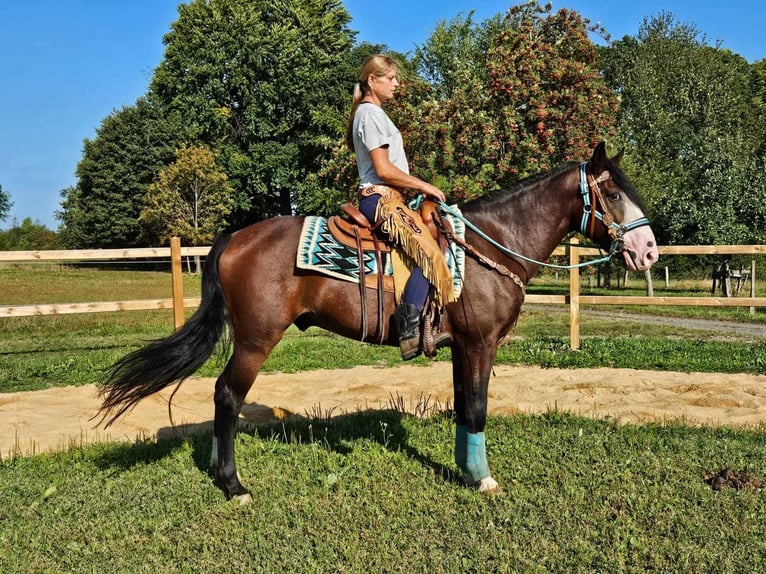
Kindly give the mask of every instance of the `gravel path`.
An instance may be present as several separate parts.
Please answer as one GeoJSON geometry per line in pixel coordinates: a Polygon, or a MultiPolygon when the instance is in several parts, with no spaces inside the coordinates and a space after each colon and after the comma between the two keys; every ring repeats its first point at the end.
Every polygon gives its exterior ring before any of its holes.
{"type": "MultiPolygon", "coordinates": [[[[589,309],[581,312],[587,316],[595,316],[605,318],[613,318],[626,321],[671,326],[681,329],[711,332],[730,337],[748,340],[761,339],[766,340],[766,324],[760,323],[750,323],[733,321],[670,317],[630,313],[624,312],[595,310],[589,309]]],[[[565,308],[550,306],[541,306],[536,308],[543,308],[547,311],[563,313],[569,311],[565,308]]]]}
{"type": "Polygon", "coordinates": [[[632,314],[614,313],[597,311],[595,313],[604,314],[631,321],[674,326],[690,330],[713,331],[723,334],[749,338],[766,338],[766,325],[758,323],[745,323],[733,321],[715,320],[708,320],[687,318],[648,316],[632,314]]]}

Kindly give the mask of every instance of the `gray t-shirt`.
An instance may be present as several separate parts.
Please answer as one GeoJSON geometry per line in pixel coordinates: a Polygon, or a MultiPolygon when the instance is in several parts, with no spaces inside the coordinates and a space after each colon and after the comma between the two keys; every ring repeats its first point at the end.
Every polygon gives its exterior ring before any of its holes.
{"type": "Polygon", "coordinates": [[[361,186],[380,184],[386,184],[377,174],[370,156],[370,151],[381,147],[388,146],[389,159],[391,163],[409,175],[409,168],[404,148],[401,134],[382,108],[370,103],[361,103],[355,113],[353,125],[353,139],[361,186]]]}

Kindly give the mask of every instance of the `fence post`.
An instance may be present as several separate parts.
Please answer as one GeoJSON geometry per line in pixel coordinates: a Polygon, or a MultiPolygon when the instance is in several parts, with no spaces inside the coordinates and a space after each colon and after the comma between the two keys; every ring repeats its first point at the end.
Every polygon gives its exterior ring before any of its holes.
{"type": "Polygon", "coordinates": [[[647,293],[647,297],[654,297],[653,286],[651,272],[648,268],[644,273],[645,277],[647,293]]]}
{"type": "MultiPolygon", "coordinates": [[[[756,295],[755,282],[756,267],[756,263],[754,259],[752,259],[750,267],[750,297],[755,299],[756,295]]],[[[755,314],[755,308],[756,307],[752,306],[749,308],[750,314],[755,314]]]]}
{"type": "MultiPolygon", "coordinates": [[[[572,267],[570,270],[570,291],[569,295],[570,311],[570,347],[574,350],[578,350],[580,346],[579,326],[580,318],[579,302],[580,286],[580,276],[579,267],[572,267]]],[[[569,265],[572,266],[578,265],[580,261],[580,250],[578,246],[579,240],[576,238],[572,238],[567,249],[569,253],[569,265]]]]}
{"type": "Polygon", "coordinates": [[[171,267],[172,287],[173,309],[174,325],[176,330],[180,329],[183,325],[185,321],[184,312],[184,300],[183,283],[182,268],[181,247],[180,238],[176,237],[172,237],[170,241],[171,255],[171,267]]]}

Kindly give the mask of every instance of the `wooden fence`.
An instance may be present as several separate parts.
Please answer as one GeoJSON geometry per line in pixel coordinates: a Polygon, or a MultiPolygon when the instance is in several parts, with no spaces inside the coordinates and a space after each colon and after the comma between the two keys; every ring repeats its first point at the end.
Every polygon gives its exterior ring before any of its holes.
{"type": "Polygon", "coordinates": [[[0,306],[0,317],[14,317],[142,310],[173,309],[175,327],[179,328],[184,323],[184,307],[198,307],[201,298],[183,298],[182,257],[205,256],[209,251],[210,247],[182,247],[178,238],[172,238],[170,247],[162,248],[142,248],[120,249],[22,251],[0,252],[0,263],[15,262],[46,261],[57,262],[103,261],[149,259],[171,259],[171,276],[172,298],[166,299],[60,304],[41,304],[21,306],[0,306]]]}
{"type": "MultiPolygon", "coordinates": [[[[59,261],[69,261],[171,258],[172,299],[60,304],[44,304],[20,306],[0,306],[0,317],[13,317],[136,310],[173,309],[175,327],[179,328],[184,323],[184,308],[199,306],[200,298],[183,298],[182,257],[205,256],[210,247],[182,247],[176,237],[168,248],[40,251],[22,251],[0,252],[0,262],[59,261]]],[[[573,350],[580,347],[579,329],[581,305],[727,306],[766,307],[766,297],[755,297],[755,269],[750,272],[750,297],[680,297],[580,295],[580,269],[570,269],[569,291],[568,295],[543,295],[529,294],[526,298],[526,303],[569,305],[570,325],[570,343],[573,350]]],[[[721,245],[717,246],[659,246],[660,255],[766,255],[766,245],[721,245]]],[[[599,256],[600,252],[594,248],[580,247],[575,239],[569,246],[556,248],[554,256],[568,256],[570,265],[575,265],[585,258],[599,256]]]]}
{"type": "MultiPolygon", "coordinates": [[[[602,295],[588,296],[580,294],[580,274],[578,268],[570,270],[569,295],[527,295],[525,302],[532,303],[568,304],[570,308],[570,347],[579,350],[580,342],[579,332],[580,312],[580,305],[625,305],[680,306],[736,306],[756,308],[766,306],[766,297],[755,297],[756,276],[754,268],[750,278],[751,284],[750,297],[696,297],[614,296],[602,295]]],[[[718,246],[658,246],[660,256],[677,255],[766,255],[766,245],[722,245],[718,246]]],[[[553,254],[559,255],[568,252],[570,265],[577,265],[583,257],[592,257],[600,254],[596,248],[579,247],[576,238],[564,252],[560,246],[553,254]]]]}

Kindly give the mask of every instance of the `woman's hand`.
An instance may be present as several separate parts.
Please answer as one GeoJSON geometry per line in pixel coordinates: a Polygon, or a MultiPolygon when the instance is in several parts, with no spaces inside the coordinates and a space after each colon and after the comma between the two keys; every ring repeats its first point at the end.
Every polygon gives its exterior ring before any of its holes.
{"type": "Polygon", "coordinates": [[[421,192],[425,195],[432,199],[437,201],[444,202],[446,198],[444,194],[440,189],[433,185],[424,181],[423,184],[419,190],[417,190],[421,192]]]}

